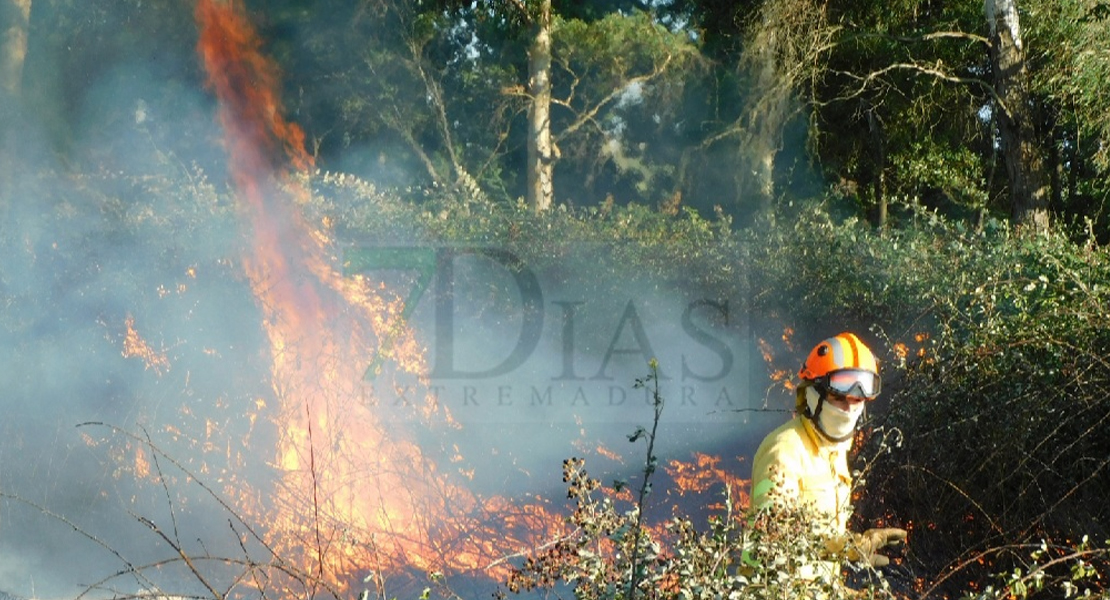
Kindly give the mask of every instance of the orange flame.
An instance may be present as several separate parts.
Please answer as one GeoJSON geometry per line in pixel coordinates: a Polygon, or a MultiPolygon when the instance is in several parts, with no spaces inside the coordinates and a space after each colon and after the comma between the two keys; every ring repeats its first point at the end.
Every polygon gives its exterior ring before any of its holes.
{"type": "MultiPolygon", "coordinates": [[[[781,385],[782,389],[788,392],[792,392],[796,385],[793,379],[794,370],[790,368],[784,368],[778,364],[779,349],[774,343],[760,337],[757,341],[760,353],[769,370],[768,374],[773,388],[781,385]]],[[[793,350],[794,329],[788,326],[783,329],[781,337],[782,347],[788,350],[793,350]]]]}
{"type": "Polygon", "coordinates": [[[125,358],[136,357],[143,361],[145,368],[153,370],[160,375],[169,371],[170,362],[165,352],[154,350],[138,332],[135,328],[134,318],[128,314],[125,321],[126,332],[124,338],[122,354],[125,358]]]}
{"type": "MultiPolygon", "coordinates": [[[[252,247],[243,264],[262,312],[271,348],[271,375],[279,440],[272,466],[279,476],[273,491],[235,490],[240,509],[266,523],[274,552],[342,592],[358,572],[415,569],[427,572],[470,569],[499,564],[498,558],[521,549],[522,542],[511,533],[515,523],[539,530],[538,523],[550,522],[541,505],[515,507],[503,499],[483,501],[448,480],[399,427],[382,422],[364,388],[361,358],[388,336],[397,372],[419,377],[425,370],[424,358],[410,331],[396,338],[402,305],[364,280],[342,277],[329,259],[327,232],[312,230],[295,208],[296,201],[308,199],[310,193],[290,173],[304,173],[314,165],[304,149],[302,130],[283,119],[275,66],[260,53],[261,43],[236,3],[199,0],[195,14],[201,31],[198,47],[217,98],[234,184],[251,226],[252,247]]],[[[430,399],[421,409],[424,417],[441,413],[430,399]]]]}
{"type": "Polygon", "coordinates": [[[695,493],[703,493],[712,488],[722,484],[740,493],[737,504],[746,507],[749,503],[745,489],[748,487],[748,482],[737,476],[733,470],[721,466],[721,456],[707,454],[698,452],[694,456],[694,461],[671,460],[666,470],[671,476],[680,494],[695,493]]]}

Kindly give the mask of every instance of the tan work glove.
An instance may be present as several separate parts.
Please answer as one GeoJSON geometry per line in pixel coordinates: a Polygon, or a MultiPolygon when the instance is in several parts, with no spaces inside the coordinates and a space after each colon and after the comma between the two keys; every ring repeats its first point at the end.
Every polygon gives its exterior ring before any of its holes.
{"type": "Polygon", "coordinates": [[[847,550],[847,558],[853,562],[867,562],[873,567],[880,567],[888,565],[890,561],[888,557],[878,553],[878,550],[899,544],[907,538],[907,531],[899,528],[879,528],[867,530],[861,534],[852,534],[850,544],[847,550]]]}

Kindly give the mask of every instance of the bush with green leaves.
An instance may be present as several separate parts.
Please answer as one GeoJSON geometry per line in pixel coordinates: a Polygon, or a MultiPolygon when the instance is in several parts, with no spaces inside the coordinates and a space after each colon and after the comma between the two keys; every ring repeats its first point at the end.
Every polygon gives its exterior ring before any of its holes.
{"type": "MultiPolygon", "coordinates": [[[[859,518],[907,524],[913,531],[910,555],[895,576],[901,589],[952,595],[996,583],[996,573],[1031,572],[1027,549],[1046,541],[1052,559],[1062,558],[1086,534],[1097,540],[1110,539],[1108,506],[1102,499],[1110,494],[1107,422],[1110,408],[1110,332],[1105,319],[1110,302],[1110,254],[1091,239],[1064,230],[1029,236],[992,221],[980,232],[920,210],[904,228],[880,231],[852,218],[838,219],[821,205],[800,210],[791,221],[745,235],[755,322],[796,328],[796,339],[814,339],[839,327],[866,332],[877,342],[887,386],[882,398],[872,406],[873,426],[900,429],[908,441],[900,448],[876,460],[858,502],[859,518]]],[[[1110,571],[1104,552],[1089,556],[1089,565],[1105,578],[1110,571]]],[[[861,447],[862,456],[876,455],[877,438],[861,447]]],[[[1062,568],[1054,561],[1047,574],[1062,568]]]]}
{"type": "Polygon", "coordinates": [[[749,512],[733,503],[733,492],[725,488],[723,510],[701,528],[688,517],[679,515],[657,528],[640,528],[638,517],[643,507],[633,502],[625,507],[612,490],[587,474],[582,459],[571,458],[564,462],[564,479],[568,484],[568,496],[576,503],[570,518],[571,532],[528,559],[507,579],[508,590],[515,593],[568,585],[577,600],[620,600],[638,598],[665,600],[748,598],[755,600],[783,598],[890,598],[882,576],[873,577],[863,590],[846,588],[838,574],[813,575],[809,567],[828,561],[823,522],[809,507],[787,502],[749,512]]]}
{"type": "MultiPolygon", "coordinates": [[[[964,258],[945,271],[949,286],[938,285],[922,305],[922,312],[933,324],[929,346],[906,366],[902,388],[895,394],[884,423],[902,429],[911,441],[872,475],[872,493],[877,510],[894,512],[919,526],[914,551],[921,571],[945,576],[950,587],[981,579],[987,571],[1004,566],[1023,568],[1025,547],[1049,539],[1049,555],[1087,534],[1103,540],[1110,534],[1106,498],[1110,491],[1107,421],[1110,410],[1110,335],[1104,316],[1110,299],[1110,261],[1104,249],[1071,243],[1060,234],[1040,237],[1000,235],[992,239],[949,236],[964,258]]],[[[1108,567],[1103,555],[1093,563],[1104,575],[1108,567]]]]}

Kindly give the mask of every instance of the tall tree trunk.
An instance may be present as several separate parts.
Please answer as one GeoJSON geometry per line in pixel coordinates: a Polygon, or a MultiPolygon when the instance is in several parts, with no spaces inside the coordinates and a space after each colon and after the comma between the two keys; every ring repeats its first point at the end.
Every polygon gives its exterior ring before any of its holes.
{"type": "Polygon", "coordinates": [[[888,205],[885,190],[885,163],[886,159],[885,144],[885,137],[880,117],[876,113],[876,109],[872,106],[867,109],[867,114],[869,129],[871,135],[872,155],[875,171],[872,186],[873,201],[876,208],[876,223],[879,228],[886,228],[888,220],[888,205]]]}
{"type": "Polygon", "coordinates": [[[23,69],[26,54],[31,4],[31,0],[0,0],[0,57],[0,87],[11,96],[16,97],[20,94],[23,69]]]}
{"type": "Polygon", "coordinates": [[[543,212],[552,205],[554,193],[553,186],[553,149],[550,117],[551,95],[550,73],[551,69],[551,27],[552,7],[551,0],[542,0],[536,35],[529,52],[529,91],[531,98],[529,114],[527,185],[527,201],[535,212],[543,212]]]}
{"type": "Polygon", "coordinates": [[[1031,105],[1016,0],[986,0],[984,7],[991,34],[991,62],[995,90],[1003,105],[998,121],[1002,155],[1007,171],[1011,195],[1011,218],[1016,226],[1027,226],[1036,231],[1045,231],[1049,225],[1048,204],[1050,192],[1045,160],[1039,143],[1034,120],[1035,114],[1031,105]]]}
{"type": "Polygon", "coordinates": [[[823,63],[836,29],[828,24],[825,2],[813,0],[774,0],[760,3],[758,17],[745,32],[745,46],[740,63],[741,71],[749,75],[752,85],[747,95],[740,139],[742,165],[737,177],[745,189],[754,189],[761,209],[766,212],[773,209],[776,196],[775,182],[776,162],[784,141],[784,132],[788,123],[797,113],[797,101],[813,95],[812,85],[817,76],[817,66],[823,63]]]}
{"type": "Polygon", "coordinates": [[[755,88],[750,101],[755,103],[748,115],[748,135],[744,137],[740,151],[749,163],[739,170],[738,175],[741,179],[740,189],[755,191],[759,212],[766,214],[773,209],[775,194],[775,161],[780,145],[784,123],[784,115],[792,88],[779,71],[778,57],[780,32],[773,27],[768,27],[757,34],[754,52],[758,53],[756,60],[755,88]]]}
{"type": "Polygon", "coordinates": [[[1063,207],[1064,192],[1063,188],[1064,172],[1060,148],[1055,135],[1050,138],[1051,144],[1047,147],[1046,158],[1046,171],[1049,177],[1050,187],[1050,202],[1049,206],[1052,210],[1061,211],[1063,207]]]}

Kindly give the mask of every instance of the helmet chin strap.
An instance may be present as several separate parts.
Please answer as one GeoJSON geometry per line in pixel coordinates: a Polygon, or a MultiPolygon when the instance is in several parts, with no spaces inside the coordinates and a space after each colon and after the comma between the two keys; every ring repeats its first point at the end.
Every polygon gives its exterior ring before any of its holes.
{"type": "Polygon", "coordinates": [[[822,390],[819,390],[815,384],[806,385],[805,392],[806,407],[805,416],[816,421],[824,406],[824,399],[825,395],[822,390]]]}
{"type": "Polygon", "coordinates": [[[812,421],[816,429],[823,437],[832,442],[839,443],[852,439],[859,426],[859,424],[863,417],[862,412],[858,417],[849,432],[841,436],[835,436],[826,431],[821,421],[820,416],[824,408],[827,395],[826,391],[816,386],[812,385],[807,387],[805,391],[806,397],[806,417],[812,421]]]}

